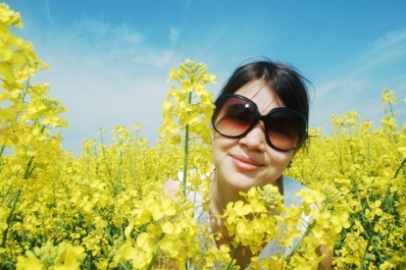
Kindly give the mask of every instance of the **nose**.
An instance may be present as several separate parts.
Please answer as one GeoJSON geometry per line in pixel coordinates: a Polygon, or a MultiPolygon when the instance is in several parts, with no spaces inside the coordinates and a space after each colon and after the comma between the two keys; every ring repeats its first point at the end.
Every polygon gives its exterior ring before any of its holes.
{"type": "Polygon", "coordinates": [[[261,151],[265,150],[266,144],[265,132],[265,128],[262,122],[263,121],[259,121],[245,136],[240,138],[239,143],[244,146],[248,149],[252,151],[261,151]]]}

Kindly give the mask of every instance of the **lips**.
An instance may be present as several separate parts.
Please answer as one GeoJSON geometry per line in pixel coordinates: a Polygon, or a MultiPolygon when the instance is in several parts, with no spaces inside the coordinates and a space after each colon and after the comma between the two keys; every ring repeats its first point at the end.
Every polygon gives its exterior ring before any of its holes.
{"type": "Polygon", "coordinates": [[[261,164],[261,163],[256,160],[249,157],[237,155],[231,155],[233,162],[236,167],[241,170],[248,171],[253,171],[257,170],[264,165],[261,164]]]}

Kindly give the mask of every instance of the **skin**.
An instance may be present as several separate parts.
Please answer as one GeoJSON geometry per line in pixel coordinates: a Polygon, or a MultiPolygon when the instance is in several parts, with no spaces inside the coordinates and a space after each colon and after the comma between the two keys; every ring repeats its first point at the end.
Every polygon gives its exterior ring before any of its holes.
{"type": "MultiPolygon", "coordinates": [[[[273,149],[267,144],[264,131],[264,125],[261,120],[247,135],[241,138],[227,138],[217,133],[213,135],[212,145],[213,151],[213,161],[216,168],[216,173],[212,188],[211,205],[212,212],[221,213],[228,203],[242,199],[238,192],[248,190],[254,186],[258,186],[262,187],[267,184],[279,185],[279,179],[293,157],[295,152],[281,152],[273,149]]],[[[273,108],[285,106],[274,93],[272,89],[262,81],[256,80],[248,83],[234,93],[247,97],[256,103],[261,114],[266,114],[273,108]]]]}

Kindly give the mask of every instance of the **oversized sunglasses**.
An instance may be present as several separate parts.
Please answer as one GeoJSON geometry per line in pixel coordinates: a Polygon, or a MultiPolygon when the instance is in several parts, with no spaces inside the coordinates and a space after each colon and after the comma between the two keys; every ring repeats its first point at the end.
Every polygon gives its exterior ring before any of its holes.
{"type": "Polygon", "coordinates": [[[266,140],[269,146],[279,151],[285,152],[292,151],[299,148],[307,135],[307,121],[305,116],[301,113],[292,109],[281,107],[275,108],[265,115],[261,115],[256,104],[251,100],[243,96],[234,94],[223,94],[216,99],[215,104],[216,108],[212,120],[212,124],[215,130],[220,134],[229,138],[241,138],[248,134],[255,125],[262,119],[265,129],[266,140]]]}

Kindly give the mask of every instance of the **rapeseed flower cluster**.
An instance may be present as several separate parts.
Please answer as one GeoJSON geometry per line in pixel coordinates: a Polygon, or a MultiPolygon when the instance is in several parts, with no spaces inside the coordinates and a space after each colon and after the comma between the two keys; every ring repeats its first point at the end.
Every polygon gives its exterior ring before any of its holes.
{"type": "Polygon", "coordinates": [[[234,236],[230,245],[214,246],[210,227],[194,215],[197,206],[207,210],[209,174],[212,170],[210,143],[210,119],[213,112],[213,95],[206,88],[206,84],[215,82],[215,76],[207,73],[206,65],[188,60],[169,72],[169,80],[180,85],[171,87],[163,104],[163,118],[158,145],[152,147],[142,135],[142,124],[136,123],[133,127],[117,126],[112,132],[112,143],[107,145],[104,141],[105,132],[100,128],[98,138],[84,140],[80,157],[73,157],[71,152],[62,149],[59,128],[66,128],[68,123],[61,115],[67,110],[60,101],[48,96],[48,84],[31,84],[30,80],[38,71],[49,69],[35,54],[32,44],[9,32],[11,27],[22,27],[21,16],[0,3],[0,268],[5,269],[236,269],[234,255],[237,250],[253,253],[250,269],[316,269],[323,256],[315,251],[320,244],[334,251],[333,265],[334,269],[406,269],[405,225],[406,209],[405,165],[406,161],[406,125],[400,126],[397,122],[396,99],[392,90],[386,89],[382,92],[383,118],[381,125],[375,128],[369,120],[364,120],[354,111],[332,118],[333,135],[327,137],[320,128],[311,129],[311,146],[297,153],[288,175],[300,180],[310,188],[300,192],[303,203],[285,208],[282,197],[273,186],[252,189],[242,194],[246,200],[228,204],[223,216],[230,236],[234,236]],[[277,241],[292,252],[268,258],[255,256],[267,241],[277,241]],[[179,179],[181,188],[174,196],[169,196],[161,187],[170,178],[179,179]]]}
{"type": "Polygon", "coordinates": [[[163,121],[160,128],[160,132],[161,138],[159,143],[166,146],[166,152],[175,153],[180,149],[184,149],[180,157],[175,155],[172,159],[178,159],[183,157],[183,170],[182,189],[185,196],[187,191],[187,182],[192,185],[188,186],[192,190],[198,189],[202,183],[201,175],[204,175],[211,170],[210,162],[211,158],[210,145],[212,130],[208,128],[211,124],[211,119],[214,109],[213,101],[214,101],[213,93],[207,91],[206,84],[211,83],[215,83],[215,74],[207,74],[207,66],[203,63],[197,63],[190,60],[187,60],[179,65],[179,70],[171,69],[169,73],[169,77],[168,81],[174,81],[180,84],[180,87],[171,86],[168,92],[166,100],[163,103],[163,121]]]}
{"type": "Polygon", "coordinates": [[[405,226],[405,205],[406,191],[405,180],[406,176],[405,163],[406,130],[397,128],[396,113],[394,109],[396,99],[392,90],[386,89],[382,90],[383,117],[380,127],[373,128],[373,122],[366,120],[362,121],[360,116],[354,111],[350,111],[341,117],[336,115],[332,117],[333,133],[331,137],[321,134],[319,130],[313,130],[311,146],[306,153],[299,153],[289,173],[301,180],[307,185],[315,190],[325,191],[327,201],[330,206],[330,211],[344,222],[341,231],[334,248],[334,263],[337,269],[402,269],[406,267],[405,226]]]}

